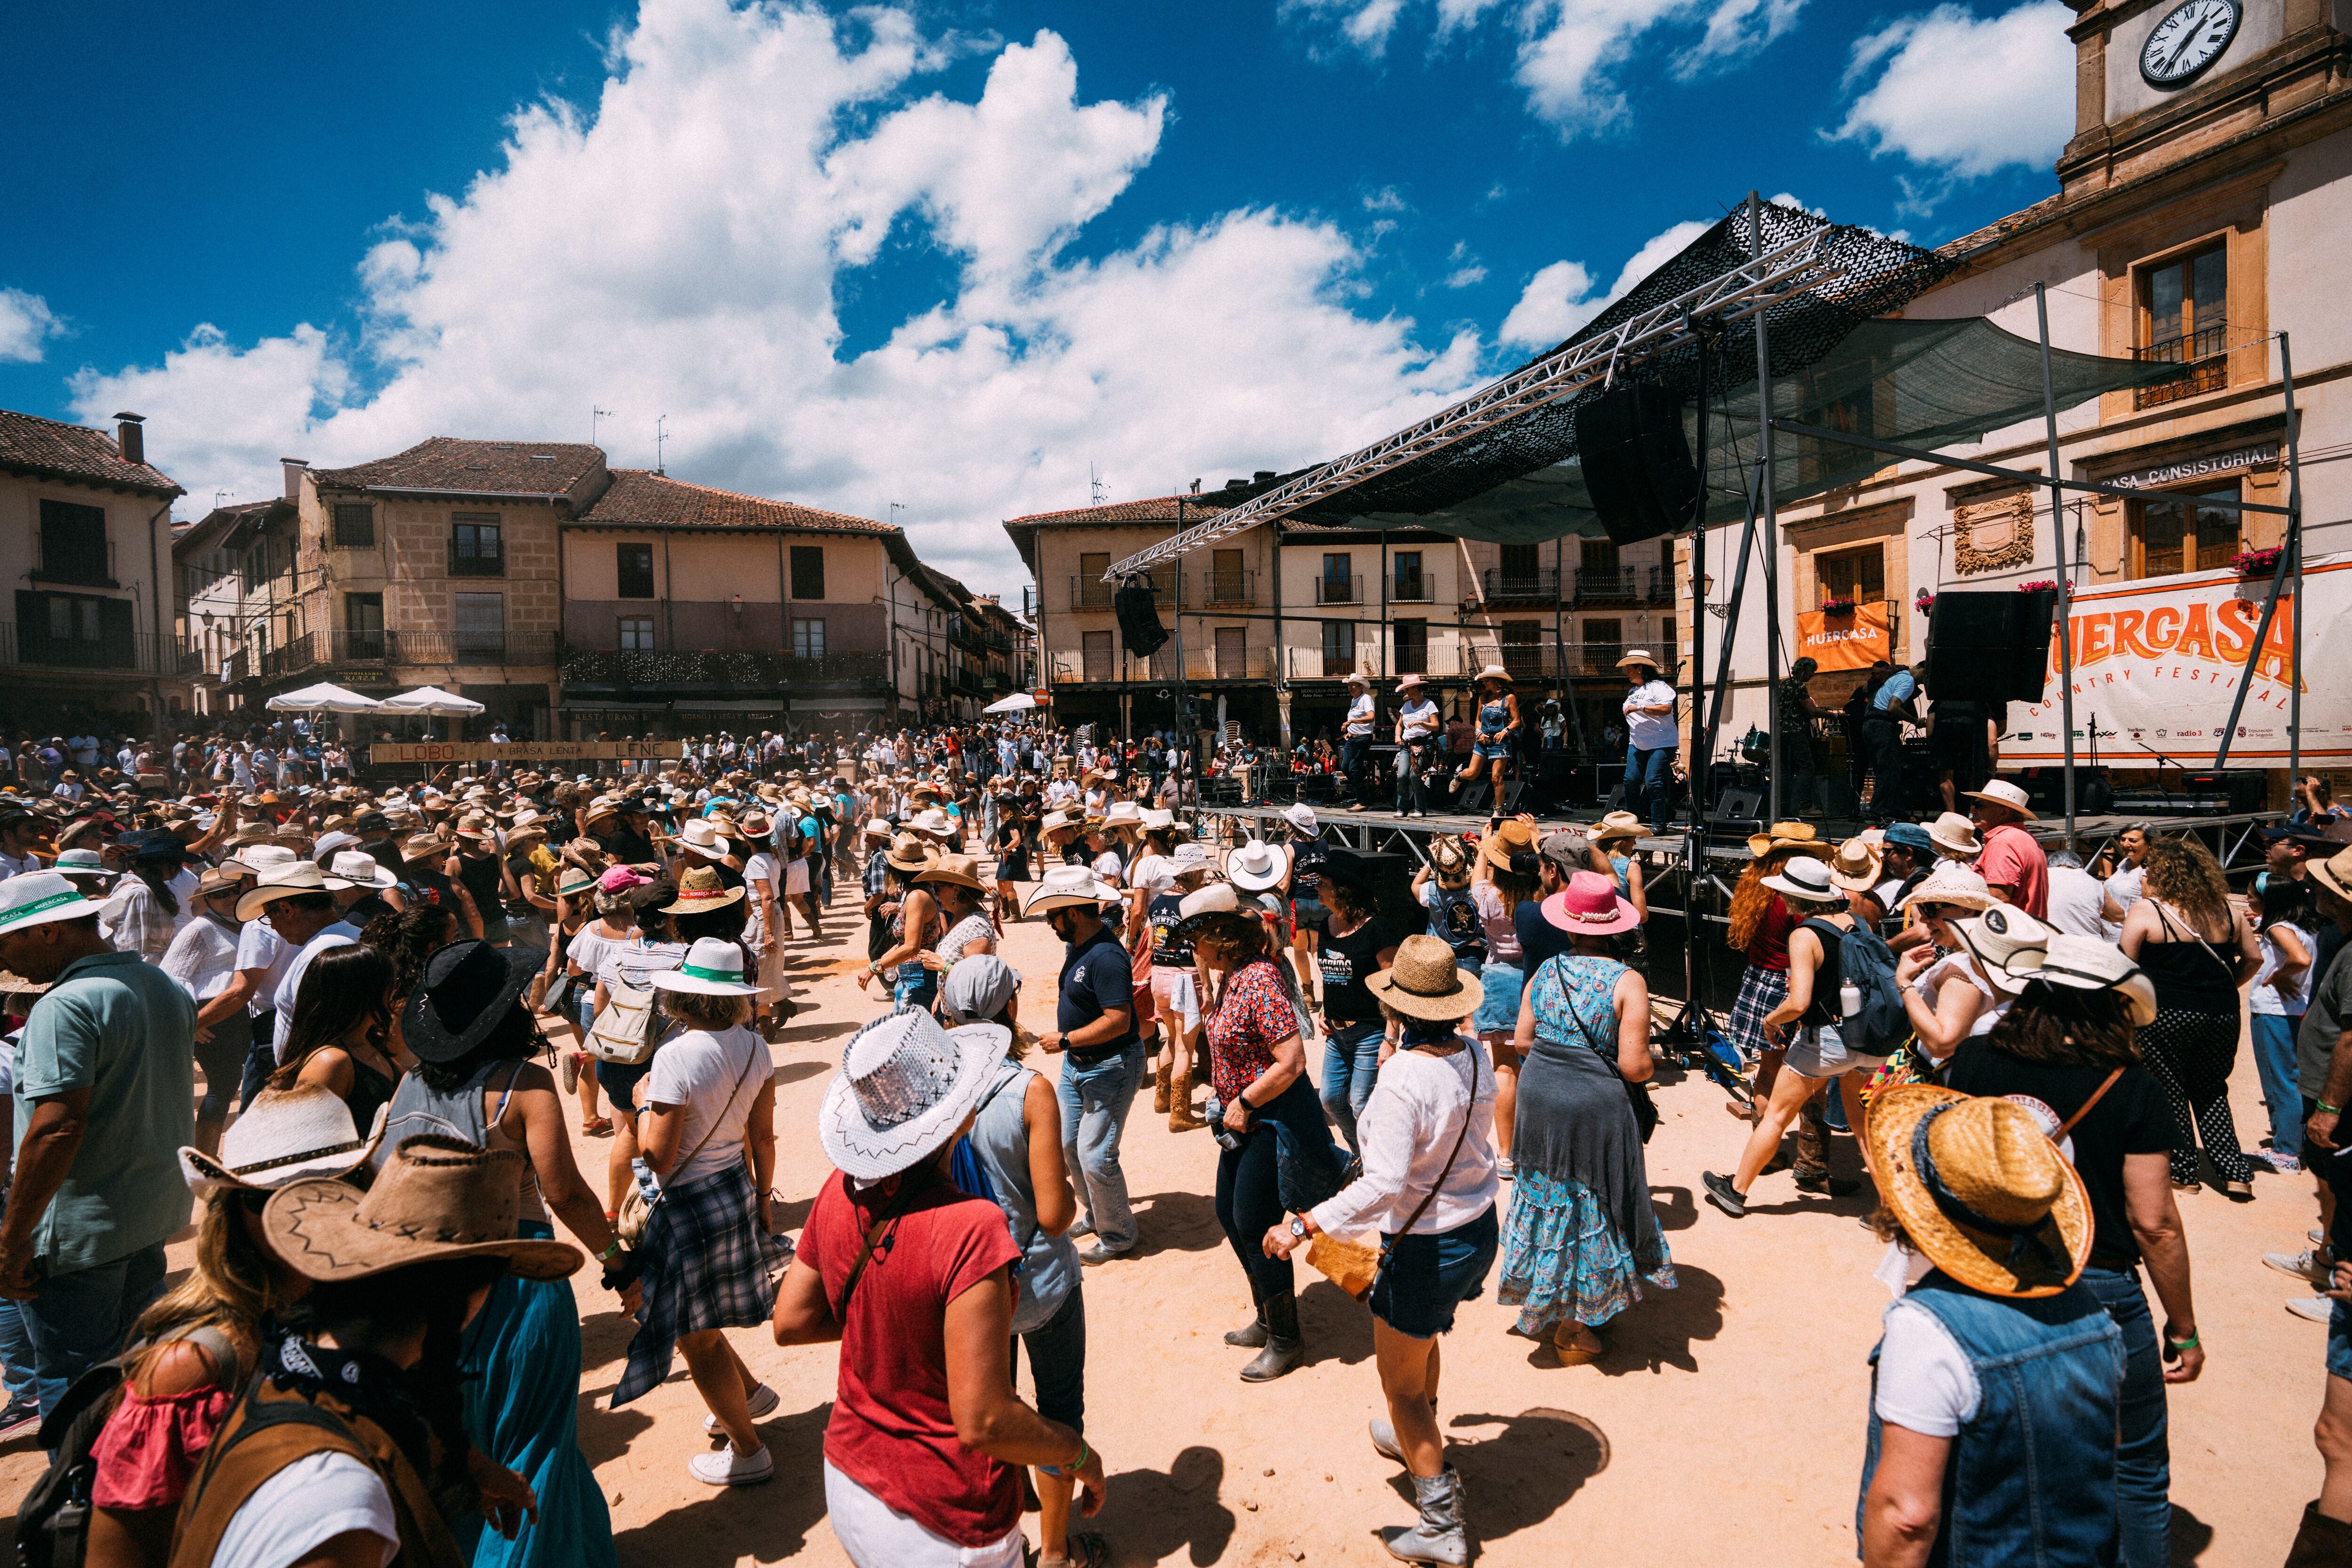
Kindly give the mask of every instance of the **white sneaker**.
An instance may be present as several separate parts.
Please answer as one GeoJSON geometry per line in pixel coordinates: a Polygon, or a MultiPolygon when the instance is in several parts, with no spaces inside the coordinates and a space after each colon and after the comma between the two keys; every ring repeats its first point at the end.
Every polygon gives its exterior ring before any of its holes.
{"type": "Polygon", "coordinates": [[[2315,1286],[2326,1286],[2330,1268],[2319,1251],[2315,1248],[2293,1254],[2279,1252],[2263,1254],[2263,1264],[2281,1272],[2305,1280],[2315,1286]]]}
{"type": "Polygon", "coordinates": [[[771,1479],[774,1473],[774,1461],[764,1445],[752,1454],[738,1454],[730,1444],[716,1451],[693,1456],[688,1462],[689,1471],[696,1479],[711,1486],[725,1487],[756,1485],[771,1479]]]}
{"type": "MultiPolygon", "coordinates": [[[[769,1385],[760,1384],[751,1393],[747,1399],[749,1415],[753,1421],[763,1419],[776,1409],[781,1402],[779,1394],[769,1385]]],[[[716,1415],[706,1415],[703,1423],[703,1428],[707,1435],[719,1436],[723,1429],[716,1415]]]]}
{"type": "Polygon", "coordinates": [[[2292,1315],[2323,1324],[2330,1323],[2335,1304],[2331,1298],[2315,1295],[2308,1298],[2298,1298],[2288,1300],[2285,1304],[2286,1309],[2292,1315]]]}

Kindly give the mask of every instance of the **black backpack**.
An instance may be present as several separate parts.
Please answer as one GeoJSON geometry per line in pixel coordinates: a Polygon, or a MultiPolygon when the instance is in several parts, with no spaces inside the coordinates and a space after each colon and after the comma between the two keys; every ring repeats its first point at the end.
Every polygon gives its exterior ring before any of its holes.
{"type": "MultiPolygon", "coordinates": [[[[75,1380],[56,1408],[43,1420],[38,1439],[50,1455],[49,1467],[26,1496],[16,1514],[15,1559],[17,1568],[80,1568],[85,1561],[96,1463],[91,1450],[119,1402],[127,1362],[142,1346],[91,1367],[75,1380]]],[[[216,1329],[201,1325],[180,1336],[205,1349],[227,1375],[223,1384],[233,1389],[242,1385],[241,1364],[235,1344],[216,1329]]]]}

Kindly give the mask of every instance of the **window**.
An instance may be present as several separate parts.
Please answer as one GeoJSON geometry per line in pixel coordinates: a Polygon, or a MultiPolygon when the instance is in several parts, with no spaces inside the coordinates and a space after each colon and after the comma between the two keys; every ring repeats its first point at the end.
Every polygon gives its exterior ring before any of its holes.
{"type": "Polygon", "coordinates": [[[1586,538],[1580,542],[1580,569],[1587,571],[1616,572],[1621,567],[1619,546],[1612,540],[1586,538]]]}
{"type": "Polygon", "coordinates": [[[1676,640],[1676,623],[1672,616],[1662,618],[1659,647],[1654,650],[1671,665],[1678,665],[1682,652],[1676,640]]]}
{"type": "Polygon", "coordinates": [[[344,657],[358,658],[380,658],[385,657],[383,595],[379,594],[346,594],[344,597],[345,614],[344,657]]]}
{"type": "Polygon", "coordinates": [[[1082,678],[1088,682],[1108,681],[1113,679],[1114,661],[1111,633],[1107,630],[1084,632],[1082,638],[1082,678]]]}
{"type": "Polygon", "coordinates": [[[1884,546],[1874,543],[1863,549],[1817,555],[1815,561],[1818,593],[1817,605],[1843,602],[1860,605],[1885,600],[1884,546]]]}
{"type": "Polygon", "coordinates": [[[247,595],[260,592],[268,578],[268,541],[262,539],[255,542],[244,554],[241,563],[242,588],[247,595]]]}
{"type": "Polygon", "coordinates": [[[1342,604],[1358,602],[1352,575],[1352,556],[1347,552],[1325,552],[1322,557],[1321,574],[1317,583],[1317,602],[1324,604],[1342,604]]]}
{"type": "Polygon", "coordinates": [[[1323,621],[1322,625],[1322,674],[1326,679],[1341,678],[1356,672],[1355,636],[1356,625],[1353,621],[1323,621]]]}
{"type": "Polygon", "coordinates": [[[623,616],[618,619],[618,647],[622,652],[654,652],[654,619],[650,616],[623,616]]]}
{"type": "Polygon", "coordinates": [[[822,601],[826,598],[824,551],[823,546],[792,546],[790,552],[791,596],[794,599],[822,601]]]}
{"type": "Polygon", "coordinates": [[[1516,680],[1540,677],[1543,672],[1540,623],[1529,621],[1503,622],[1498,628],[1503,665],[1516,680]]]}
{"type": "Polygon", "coordinates": [[[129,600],[19,590],[16,596],[18,625],[18,656],[24,662],[54,667],[86,668],[135,668],[134,605],[129,600]]]}
{"type": "Polygon", "coordinates": [[[373,508],[368,503],[335,503],[331,515],[331,544],[337,548],[371,548],[374,545],[373,508]]]}
{"type": "Polygon", "coordinates": [[[1604,672],[1614,674],[1616,660],[1623,656],[1622,622],[1615,617],[1587,617],[1583,625],[1584,648],[1584,667],[1587,672],[1604,672]]]}
{"type": "Polygon", "coordinates": [[[1247,584],[1244,552],[1238,549],[1212,551],[1205,603],[1234,604],[1248,602],[1247,584]]]}
{"type": "Polygon", "coordinates": [[[656,597],[653,563],[653,545],[642,542],[624,542],[616,545],[616,596],[625,599],[643,599],[656,597]]]}
{"type": "Polygon", "coordinates": [[[1499,565],[1502,576],[1508,583],[1528,584],[1535,584],[1540,571],[1538,553],[1539,547],[1533,544],[1504,544],[1499,547],[1499,565]]]}
{"type": "Polygon", "coordinates": [[[2241,517],[2236,511],[2200,503],[2213,499],[2238,500],[2240,491],[2235,484],[2198,494],[2160,496],[2132,503],[2132,574],[2137,577],[2151,577],[2227,567],[2242,549],[2241,517]]]}
{"type": "Polygon", "coordinates": [[[449,574],[453,575],[503,575],[503,561],[500,526],[494,521],[459,521],[454,523],[449,555],[449,574]]]}
{"type": "Polygon", "coordinates": [[[2141,270],[2139,278],[2139,358],[2192,367],[2180,380],[2139,390],[2136,406],[2154,406],[2222,387],[2227,382],[2228,314],[2226,246],[2219,243],[2141,270]]]}
{"type": "Polygon", "coordinates": [[[1238,679],[1246,678],[1246,660],[1248,628],[1244,626],[1219,626],[1213,632],[1214,673],[1221,679],[1238,679]]]}
{"type": "Polygon", "coordinates": [[[1391,597],[1397,601],[1422,602],[1430,597],[1423,568],[1423,552],[1419,551],[1400,551],[1393,555],[1391,563],[1392,570],[1391,597]]]}
{"type": "Polygon", "coordinates": [[[64,595],[49,595],[48,600],[48,637],[55,643],[79,640],[94,642],[99,639],[98,600],[64,595]]]}
{"type": "Polygon", "coordinates": [[[41,578],[51,581],[110,586],[105,509],[100,507],[43,499],[40,504],[41,578]]]}
{"type": "Polygon", "coordinates": [[[1419,619],[1409,619],[1391,622],[1394,671],[1398,675],[1428,672],[1428,646],[1427,621],[1419,619]]]}
{"type": "Polygon", "coordinates": [[[470,655],[503,658],[505,651],[504,595],[461,593],[453,595],[457,651],[461,658],[470,655]]]}
{"type": "Polygon", "coordinates": [[[806,658],[822,658],[825,653],[825,620],[822,618],[794,618],[792,622],[793,653],[797,657],[806,658]]]}

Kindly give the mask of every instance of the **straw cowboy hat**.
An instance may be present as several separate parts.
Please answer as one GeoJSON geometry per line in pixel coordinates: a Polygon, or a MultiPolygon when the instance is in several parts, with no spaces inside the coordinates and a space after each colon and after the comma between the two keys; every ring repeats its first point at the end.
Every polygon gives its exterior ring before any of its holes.
{"type": "Polygon", "coordinates": [[[1930,841],[1938,852],[1972,859],[1982,852],[1982,846],[1977,836],[1973,824],[1966,816],[1946,811],[1927,826],[1930,841]]]}
{"type": "Polygon", "coordinates": [[[886,854],[886,864],[902,871],[919,871],[929,865],[936,854],[936,846],[913,832],[900,832],[893,839],[886,854]]]}
{"type": "Polygon", "coordinates": [[[1139,803],[1121,799],[1109,805],[1103,818],[1103,826],[1108,828],[1128,827],[1142,828],[1145,824],[1142,811],[1139,803]]]}
{"type": "Polygon", "coordinates": [[[0,934],[60,921],[77,920],[98,913],[101,906],[85,897],[83,891],[69,879],[52,871],[21,874],[0,882],[0,934]]]}
{"type": "Polygon", "coordinates": [[[270,868],[289,864],[299,858],[290,849],[278,845],[258,844],[221,863],[220,868],[242,875],[258,876],[270,868]]]}
{"type": "Polygon", "coordinates": [[[446,858],[453,846],[449,837],[438,832],[428,831],[411,836],[403,841],[399,848],[405,861],[436,860],[446,858]]]}
{"type": "Polygon", "coordinates": [[[556,892],[559,897],[575,897],[593,891],[598,887],[598,878],[583,867],[572,866],[564,868],[558,879],[556,892]]]}
{"type": "Polygon", "coordinates": [[[1800,821],[1789,820],[1774,822],[1768,832],[1749,837],[1747,843],[1752,856],[1759,858],[1779,848],[1794,845],[1811,846],[1819,842],[1817,831],[1813,825],[1800,821]]]}
{"type": "MultiPolygon", "coordinates": [[[[258,873],[257,885],[239,899],[235,914],[240,921],[255,920],[272,903],[291,898],[341,889],[351,885],[337,878],[326,877],[313,861],[293,860],[258,873]]],[[[0,911],[0,929],[5,929],[5,911],[0,911]]],[[[0,883],[0,896],[4,896],[7,883],[0,883]]]]}
{"type": "Polygon", "coordinates": [[[342,1176],[370,1161],[385,1122],[389,1106],[380,1107],[369,1136],[360,1136],[347,1103],[325,1085],[299,1084],[284,1090],[264,1089],[225,1131],[217,1158],[185,1145],[177,1151],[181,1172],[191,1192],[201,1194],[218,1190],[273,1190],[307,1178],[342,1176]]]}
{"type": "Polygon", "coordinates": [[[100,851],[94,848],[75,848],[60,851],[50,868],[55,873],[75,880],[77,885],[85,878],[101,881],[111,880],[115,874],[105,868],[100,851]]]}
{"type": "Polygon", "coordinates": [[[597,823],[619,815],[619,806],[610,796],[600,795],[593,798],[583,809],[583,826],[592,827],[597,823]]]}
{"type": "Polygon", "coordinates": [[[1883,859],[1877,849],[1859,837],[1849,839],[1839,845],[1827,863],[1832,886],[1850,893],[1870,893],[1882,879],[1883,859]]]}
{"type": "Polygon", "coordinates": [[[1077,830],[1085,825],[1083,816],[1079,813],[1064,809],[1049,812],[1040,820],[1040,838],[1045,838],[1055,834],[1077,830]]]}
{"type": "Polygon", "coordinates": [[[1784,897],[1815,904],[1843,902],[1843,895],[1832,880],[1830,869],[1824,862],[1811,856],[1798,856],[1790,859],[1778,875],[1762,878],[1761,885],[1784,897]]]}
{"type": "Polygon", "coordinates": [[[347,888],[362,888],[382,891],[398,886],[398,879],[387,868],[382,867],[373,855],[362,850],[343,850],[335,854],[328,870],[328,875],[347,888]]]}
{"type": "Polygon", "coordinates": [[[696,867],[687,869],[677,883],[676,900],[663,907],[664,913],[687,914],[708,912],[734,905],[744,899],[744,889],[725,887],[717,870],[710,867],[696,867]]]}
{"type": "Polygon", "coordinates": [[[1220,882],[1202,887],[1184,896],[1179,904],[1179,919],[1174,930],[1179,936],[1188,938],[1208,921],[1218,916],[1242,917],[1239,897],[1231,884],[1220,882]]]}
{"type": "Polygon", "coordinates": [[[1140,825],[1147,832],[1169,829],[1175,826],[1175,814],[1171,809],[1142,808],[1138,815],[1140,825]]]}
{"type": "Polygon", "coordinates": [[[1995,988],[2014,996],[2040,967],[2054,931],[2016,906],[1994,901],[1979,916],[1953,923],[1953,929],[1976,963],[1979,971],[1995,988]]]}
{"type": "Polygon", "coordinates": [[[1638,839],[1645,835],[1646,829],[1640,817],[1633,812],[1621,810],[1609,813],[1587,833],[1586,837],[1595,843],[1617,839],[1638,839]]]}
{"type": "Polygon", "coordinates": [[[1899,907],[1907,910],[1922,904],[1955,905],[1981,913],[1994,902],[1989,888],[1979,874],[1958,861],[1939,861],[1902,901],[1899,907]]]}
{"type": "Polygon", "coordinates": [[[673,842],[704,859],[718,860],[726,858],[731,852],[731,846],[717,826],[708,818],[695,818],[685,823],[673,842]]]}
{"type": "Polygon", "coordinates": [[[359,846],[362,842],[356,835],[341,829],[331,829],[320,833],[312,845],[310,858],[323,864],[338,850],[359,846]]]}
{"type": "Polygon", "coordinates": [[[706,937],[695,941],[678,969],[656,972],[649,978],[656,990],[703,994],[755,995],[761,991],[757,983],[746,984],[741,946],[735,942],[706,937]]]}
{"type": "Polygon", "coordinates": [[[1481,858],[1499,869],[1509,870],[1513,856],[1521,853],[1533,853],[1536,848],[1536,835],[1529,826],[1514,818],[1502,823],[1480,841],[1478,852],[1481,858]]]}
{"type": "Polygon", "coordinates": [[[547,954],[528,947],[499,948],[477,939],[462,939],[437,949],[428,956],[403,1015],[401,1039],[412,1055],[431,1065],[455,1061],[475,1049],[501,1024],[538,974],[547,954]]]}
{"type": "Polygon", "coordinates": [[[1226,877],[1233,885],[1245,891],[1257,892],[1274,889],[1281,883],[1288,870],[1286,856],[1276,846],[1254,838],[1228,853],[1225,863],[1226,877]]]}
{"type": "Polygon", "coordinates": [[[1949,1277],[1970,1289],[2000,1298],[2053,1296],[2075,1281],[2087,1258],[2092,1232],[2091,1212],[2083,1181],[2030,1110],[2006,1098],[1974,1098],[1937,1087],[1914,1084],[1884,1090],[1874,1099],[1868,1125],[1883,1195],[1916,1250],[1949,1277]]]}
{"type": "Polygon", "coordinates": [[[861,840],[879,840],[887,845],[895,836],[895,829],[887,820],[880,818],[872,818],[867,820],[860,829],[861,840]]]}
{"type": "Polygon", "coordinates": [[[989,885],[978,875],[978,861],[969,855],[950,854],[938,857],[914,879],[919,882],[945,882],[981,891],[989,891],[989,885]]]}
{"type": "Polygon", "coordinates": [[[1484,666],[1474,679],[1474,684],[1490,679],[1498,681],[1507,686],[1516,684],[1505,666],[1497,663],[1484,666]]]}
{"type": "MultiPolygon", "coordinates": [[[[2324,861],[2315,858],[2307,862],[2308,874],[2329,892],[2339,899],[2352,901],[2352,849],[2344,849],[2324,861]]],[[[0,889],[5,889],[6,883],[0,883],[0,889]]]]}
{"type": "Polygon", "coordinates": [[[1045,868],[1044,879],[1033,892],[1024,909],[1024,915],[1077,906],[1095,907],[1119,898],[1118,889],[1098,879],[1089,867],[1063,865],[1045,868]]]}
{"type": "Polygon", "coordinates": [[[1370,683],[1369,678],[1359,671],[1346,676],[1343,685],[1369,689],[1370,683]]]}
{"type": "Polygon", "coordinates": [[[2039,819],[2031,808],[2030,796],[2022,787],[2009,781],[1996,778],[1989,781],[1981,790],[1962,792],[1968,797],[2008,809],[2021,821],[2034,821],[2039,819]]]}
{"type": "Polygon", "coordinates": [[[1433,1021],[1457,1021],[1478,1010],[1484,993],[1463,984],[1454,952],[1444,940],[1423,932],[1405,937],[1399,944],[1391,968],[1368,977],[1364,984],[1384,1006],[1407,1016],[1433,1021]]]}
{"type": "Polygon", "coordinates": [[[363,1279],[417,1264],[475,1257],[503,1257],[515,1275],[529,1280],[562,1279],[581,1268],[585,1254],[569,1243],[519,1237],[516,1233],[524,1157],[516,1152],[488,1150],[452,1138],[425,1134],[403,1140],[364,1194],[341,1180],[313,1177],[281,1187],[268,1201],[262,1216],[263,1232],[279,1258],[297,1272],[320,1283],[363,1279]]]}
{"type": "Polygon", "coordinates": [[[1614,879],[1595,871],[1582,870],[1572,873],[1566,887],[1543,900],[1538,910],[1552,927],[1574,934],[1591,936],[1608,935],[1632,930],[1641,922],[1634,906],[1617,892],[1614,879]]]}
{"type": "Polygon", "coordinates": [[[926,1009],[908,1006],[870,1022],[853,1036],[844,1054],[844,1066],[827,1089],[817,1118],[820,1144],[835,1167],[857,1181],[877,1181],[911,1168],[950,1143],[992,1080],[1012,1035],[1001,1025],[975,1024],[947,1029],[926,1009]]]}

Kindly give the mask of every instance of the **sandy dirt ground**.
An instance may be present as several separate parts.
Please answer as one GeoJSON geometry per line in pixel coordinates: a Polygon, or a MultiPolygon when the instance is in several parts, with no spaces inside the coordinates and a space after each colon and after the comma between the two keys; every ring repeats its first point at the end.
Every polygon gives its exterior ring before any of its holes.
{"type": "MultiPolygon", "coordinates": [[[[1648,1173],[1680,1282],[1617,1321],[1606,1359],[1577,1369],[1505,1331],[1513,1317],[1486,1289],[1445,1342],[1440,1418],[1467,1486],[1477,1561],[1491,1565],[1739,1561],[1772,1564],[1850,1563],[1871,1350],[1887,1295],[1871,1277],[1882,1247],[1859,1224],[1869,1199],[1805,1198],[1784,1173],[1763,1177],[1745,1221],[1731,1221],[1698,1199],[1702,1170],[1729,1170],[1743,1131],[1712,1084],[1664,1073],[1648,1173]]],[[[1364,1423],[1381,1413],[1368,1312],[1300,1265],[1307,1365],[1275,1384],[1248,1386],[1221,1334],[1248,1315],[1247,1287],[1212,1212],[1215,1146],[1205,1131],[1171,1134],[1145,1092],[1126,1139],[1125,1162],[1142,1230],[1138,1253],[1087,1272],[1088,1434],[1108,1470],[1108,1500],[1097,1521],[1120,1564],[1389,1563],[1373,1529],[1412,1519],[1410,1484],[1366,1442],[1364,1423]]],[[[2325,1330],[2282,1310],[2295,1284],[2260,1264],[2263,1250],[2297,1250],[2315,1217],[2307,1180],[2263,1174],[2251,1204],[2183,1193],[2208,1367],[2201,1382],[2170,1391],[2174,1562],[2223,1568],[2280,1562],[2321,1472],[2308,1433],[2321,1396],[2325,1330]]],[[[704,1410],[683,1370],[627,1409],[606,1408],[632,1327],[589,1275],[577,1284],[584,1321],[579,1436],[610,1502],[624,1565],[847,1562],[825,1523],[819,1459],[837,1370],[833,1348],[780,1350],[762,1330],[734,1332],[737,1348],[782,1400],[762,1429],[778,1464],[772,1483],[717,1492],[688,1477],[704,1410]]],[[[864,957],[864,922],[843,888],[822,941],[793,943],[790,965],[806,1006],[776,1049],[779,1226],[796,1232],[828,1167],[813,1135],[816,1108],[847,1036],[879,1007],[854,984],[864,957]]],[[[1033,1026],[1050,1027],[1060,947],[1039,921],[1009,931],[1004,953],[1025,976],[1020,1010],[1033,1026]]],[[[39,1471],[40,1457],[26,1438],[0,1450],[0,1502],[12,1510],[39,1471]]],[[[2242,1052],[2235,1097],[2242,1136],[2252,1147],[2267,1125],[2242,1052]]],[[[583,1167],[600,1172],[608,1144],[578,1139],[583,1167]]],[[[1850,1142],[1839,1141],[1839,1171],[1859,1166],[1850,1142]]]]}

